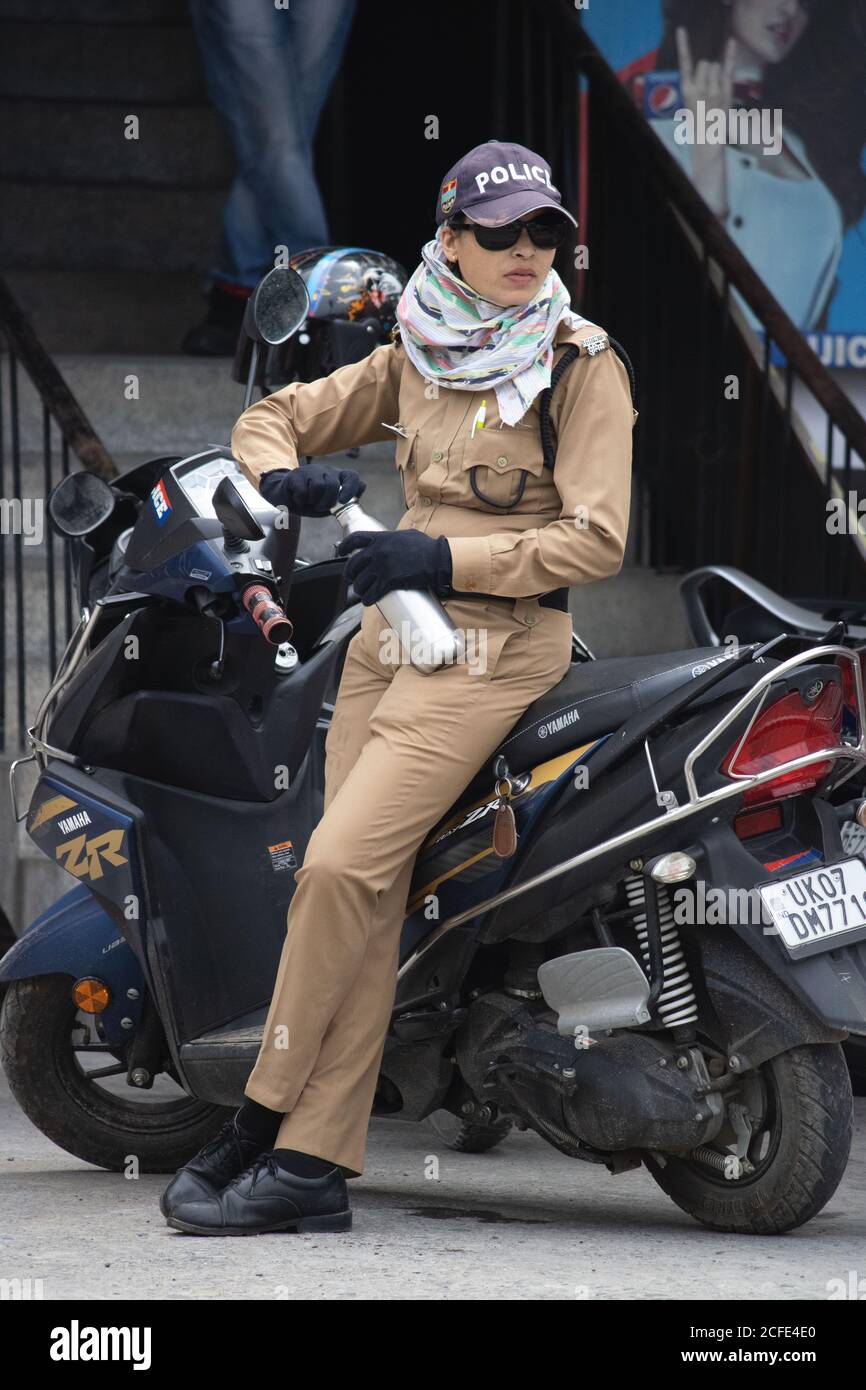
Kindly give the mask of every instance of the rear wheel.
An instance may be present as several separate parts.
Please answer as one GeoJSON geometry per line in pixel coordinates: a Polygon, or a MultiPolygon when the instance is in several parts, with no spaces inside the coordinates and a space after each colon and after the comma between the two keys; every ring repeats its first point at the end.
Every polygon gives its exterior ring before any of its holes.
{"type": "Polygon", "coordinates": [[[832,1197],[846,1169],[852,1136],[853,1110],[850,1077],[840,1045],[834,1044],[798,1047],[778,1056],[743,1078],[742,1112],[751,1116],[751,1136],[742,1161],[734,1153],[735,1135],[722,1134],[710,1147],[698,1151],[702,1157],[646,1154],[645,1163],[655,1180],[677,1205],[704,1224],[720,1231],[759,1234],[780,1234],[812,1219],[832,1197]]]}
{"type": "Polygon", "coordinates": [[[202,1147],[232,1111],[191,1098],[167,1075],[160,1076],[150,1091],[136,1091],[126,1083],[122,1051],[95,1050],[91,1020],[78,1012],[70,992],[70,978],[61,974],[10,982],[0,1016],[0,1058],[13,1095],[34,1125],[56,1144],[82,1160],[110,1170],[123,1171],[133,1158],[142,1173],[174,1172],[202,1147]]]}

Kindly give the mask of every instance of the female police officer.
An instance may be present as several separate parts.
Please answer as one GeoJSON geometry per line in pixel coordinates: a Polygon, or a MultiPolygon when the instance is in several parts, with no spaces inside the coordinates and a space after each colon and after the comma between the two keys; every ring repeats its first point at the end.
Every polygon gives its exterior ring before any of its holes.
{"type": "Polygon", "coordinates": [[[398,434],[396,460],[407,508],[395,532],[350,534],[337,547],[364,607],[361,628],[349,645],[326,745],[325,807],[298,871],[282,956],[259,1055],[237,1115],[173,1180],[161,1202],[172,1226],[201,1234],[242,1234],[272,1230],[345,1230],[352,1224],[344,1179],[362,1172],[367,1128],[395,990],[399,940],[415,854],[422,840],[531,702],[561,680],[570,663],[572,637],[566,587],[616,574],[622,563],[628,520],[633,412],[626,370],[598,327],[572,313],[567,292],[551,264],[570,222],[545,160],[523,146],[489,142],[472,150],[445,175],[436,203],[437,237],[426,244],[398,308],[399,338],[316,382],[290,385],[245,410],[232,433],[232,449],[245,474],[272,503],[306,515],[320,515],[364,488],[356,473],[316,463],[298,467],[299,455],[324,455],[398,434]],[[427,676],[394,656],[376,600],[395,586],[437,591],[458,628],[484,630],[484,661],[447,666],[427,676]],[[538,407],[558,345],[575,342],[581,348],[551,406],[557,449],[554,470],[544,468],[538,407]]]}

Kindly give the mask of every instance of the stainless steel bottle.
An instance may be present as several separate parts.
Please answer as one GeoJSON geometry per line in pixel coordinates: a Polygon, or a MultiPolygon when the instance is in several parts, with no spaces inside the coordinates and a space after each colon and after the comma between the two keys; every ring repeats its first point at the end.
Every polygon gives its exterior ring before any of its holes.
{"type": "MultiPolygon", "coordinates": [[[[413,589],[395,589],[384,594],[376,605],[388,625],[398,636],[403,657],[420,671],[427,674],[460,660],[464,653],[464,638],[438,599],[429,590],[413,589]]],[[[332,510],[345,534],[361,531],[384,531],[388,529],[361,508],[356,500],[338,504],[332,510]]]]}

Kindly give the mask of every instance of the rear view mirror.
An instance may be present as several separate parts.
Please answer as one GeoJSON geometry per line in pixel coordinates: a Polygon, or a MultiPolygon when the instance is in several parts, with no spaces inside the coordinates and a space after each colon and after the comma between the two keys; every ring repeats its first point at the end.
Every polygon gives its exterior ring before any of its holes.
{"type": "Polygon", "coordinates": [[[77,471],[60,480],[51,493],[48,500],[49,519],[55,530],[65,537],[84,537],[98,529],[108,518],[114,509],[117,496],[107,482],[96,474],[86,471],[77,471]]]}
{"type": "Polygon", "coordinates": [[[295,334],[308,315],[310,304],[306,285],[300,274],[290,267],[276,267],[265,275],[248,300],[234,363],[233,375],[236,380],[246,380],[243,410],[251,404],[253,388],[257,380],[261,386],[260,372],[265,360],[261,347],[275,347],[285,343],[295,334]]]}
{"type": "Polygon", "coordinates": [[[224,476],[215,490],[212,499],[215,514],[220,522],[227,537],[234,540],[256,541],[264,538],[265,532],[248,507],[240,492],[228,476],[224,476]]]}
{"type": "Polygon", "coordinates": [[[266,274],[248,300],[244,322],[244,330],[252,340],[275,346],[284,343],[297,331],[309,313],[309,298],[305,282],[295,270],[289,267],[277,267],[266,274]]]}

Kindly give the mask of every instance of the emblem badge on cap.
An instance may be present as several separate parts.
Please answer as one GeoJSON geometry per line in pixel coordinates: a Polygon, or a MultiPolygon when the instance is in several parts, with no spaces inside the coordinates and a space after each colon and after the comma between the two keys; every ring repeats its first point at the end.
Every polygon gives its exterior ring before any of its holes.
{"type": "Polygon", "coordinates": [[[456,178],[444,183],[441,190],[441,196],[440,201],[442,212],[446,215],[450,212],[454,204],[456,198],[457,182],[456,178]]]}

